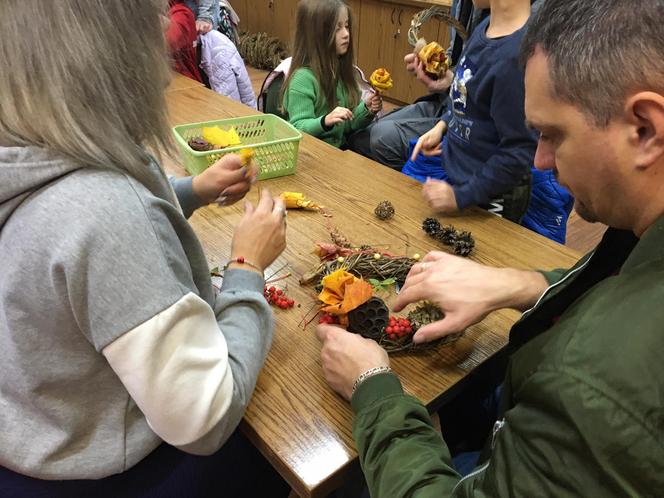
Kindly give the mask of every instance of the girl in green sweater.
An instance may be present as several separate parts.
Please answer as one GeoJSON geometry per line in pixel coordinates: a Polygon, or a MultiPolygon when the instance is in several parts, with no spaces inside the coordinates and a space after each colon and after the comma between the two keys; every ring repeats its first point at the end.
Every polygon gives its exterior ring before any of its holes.
{"type": "Polygon", "coordinates": [[[289,75],[282,87],[283,108],[289,120],[296,128],[319,138],[337,147],[344,146],[348,135],[367,126],[382,107],[382,98],[373,92],[362,101],[353,63],[352,19],[349,7],[341,0],[301,0],[298,5],[293,56],[289,75]]]}

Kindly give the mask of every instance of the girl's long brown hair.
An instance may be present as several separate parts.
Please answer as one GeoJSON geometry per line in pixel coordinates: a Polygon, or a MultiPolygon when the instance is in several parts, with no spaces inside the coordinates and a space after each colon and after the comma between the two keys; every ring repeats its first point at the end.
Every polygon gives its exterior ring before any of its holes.
{"type": "Polygon", "coordinates": [[[359,103],[360,94],[354,64],[352,16],[351,10],[343,0],[299,0],[297,11],[292,60],[288,76],[282,85],[281,94],[282,102],[292,76],[298,68],[305,67],[313,72],[319,84],[322,98],[316,105],[322,109],[324,103],[331,110],[337,106],[336,91],[337,82],[341,81],[348,99],[348,105],[352,109],[359,103]],[[348,28],[350,36],[350,42],[346,53],[341,56],[336,55],[335,34],[341,8],[348,9],[348,28]]]}

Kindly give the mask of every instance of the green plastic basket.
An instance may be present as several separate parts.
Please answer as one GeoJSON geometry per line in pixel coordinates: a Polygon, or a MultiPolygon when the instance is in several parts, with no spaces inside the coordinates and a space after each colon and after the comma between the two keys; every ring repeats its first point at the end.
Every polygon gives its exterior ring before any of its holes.
{"type": "Polygon", "coordinates": [[[243,149],[252,149],[254,153],[254,159],[259,167],[258,180],[283,176],[295,173],[299,144],[302,137],[301,133],[289,123],[274,115],[268,114],[261,114],[220,120],[180,125],[173,128],[174,135],[180,149],[184,167],[190,174],[195,175],[199,174],[220,158],[229,153],[236,153],[243,149]],[[234,127],[240,138],[242,145],[209,151],[195,151],[186,143],[192,138],[201,136],[202,128],[208,126],[218,126],[225,131],[234,127]]]}

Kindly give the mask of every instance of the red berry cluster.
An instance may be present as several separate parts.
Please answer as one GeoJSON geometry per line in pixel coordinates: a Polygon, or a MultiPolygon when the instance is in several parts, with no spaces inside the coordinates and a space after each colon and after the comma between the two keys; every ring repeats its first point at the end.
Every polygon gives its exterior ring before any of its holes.
{"type": "Polygon", "coordinates": [[[286,295],[283,289],[276,288],[275,286],[268,287],[267,284],[264,288],[264,296],[268,303],[276,306],[282,309],[287,309],[293,307],[295,303],[295,301],[286,295]]]}
{"type": "Polygon", "coordinates": [[[338,317],[334,315],[327,313],[323,313],[319,319],[319,324],[338,324],[339,322],[338,317]]]}
{"type": "Polygon", "coordinates": [[[407,318],[401,318],[390,316],[389,319],[389,323],[385,330],[385,334],[387,335],[390,340],[397,340],[412,334],[412,326],[410,322],[407,318]]]}

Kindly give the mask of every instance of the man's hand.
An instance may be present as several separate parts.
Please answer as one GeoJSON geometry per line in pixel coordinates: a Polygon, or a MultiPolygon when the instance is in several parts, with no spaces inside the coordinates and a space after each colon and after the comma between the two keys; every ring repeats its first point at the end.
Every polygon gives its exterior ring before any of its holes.
{"type": "Polygon", "coordinates": [[[421,262],[412,267],[395,302],[394,311],[399,312],[409,304],[424,300],[430,300],[440,307],[446,315],[443,319],[424,326],[417,331],[413,338],[414,343],[427,342],[449,334],[462,331],[485,318],[489,313],[497,309],[510,307],[523,310],[532,306],[547,287],[546,279],[539,272],[496,268],[479,264],[469,260],[443,252],[435,251],[426,255],[421,262]]]}
{"type": "Polygon", "coordinates": [[[439,213],[444,213],[448,214],[458,212],[459,210],[454,191],[451,185],[445,181],[432,179],[427,179],[423,187],[422,194],[428,205],[434,210],[439,213]]]}
{"type": "Polygon", "coordinates": [[[317,336],[322,341],[321,359],[324,376],[329,385],[348,401],[351,397],[353,384],[361,374],[374,367],[389,366],[389,359],[386,351],[374,341],[346,331],[338,326],[320,324],[317,328],[317,336]]]}
{"type": "Polygon", "coordinates": [[[201,34],[206,34],[212,30],[213,26],[210,22],[203,20],[197,20],[196,23],[196,28],[198,33],[201,34]]]}
{"type": "Polygon", "coordinates": [[[257,169],[253,165],[243,166],[240,156],[236,154],[227,154],[201,173],[193,178],[192,185],[195,194],[204,202],[208,204],[216,201],[219,205],[230,205],[243,198],[250,189],[251,185],[256,179],[257,169]]]}

